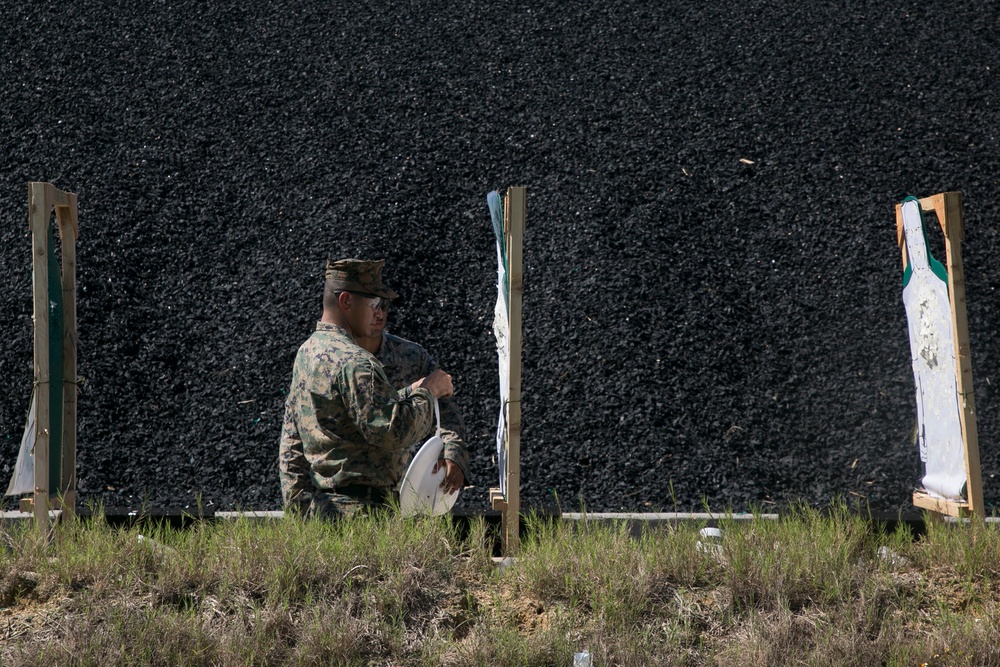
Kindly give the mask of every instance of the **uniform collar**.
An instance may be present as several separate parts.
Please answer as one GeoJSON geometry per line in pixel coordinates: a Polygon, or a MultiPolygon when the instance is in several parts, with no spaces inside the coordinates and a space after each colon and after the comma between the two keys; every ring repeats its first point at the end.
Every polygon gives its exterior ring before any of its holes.
{"type": "Polygon", "coordinates": [[[318,321],[316,327],[316,332],[323,332],[338,333],[351,338],[353,338],[348,330],[341,326],[333,323],[318,321]]]}
{"type": "Polygon", "coordinates": [[[395,354],[397,354],[399,338],[383,330],[381,343],[377,357],[385,363],[390,362],[395,354]]]}

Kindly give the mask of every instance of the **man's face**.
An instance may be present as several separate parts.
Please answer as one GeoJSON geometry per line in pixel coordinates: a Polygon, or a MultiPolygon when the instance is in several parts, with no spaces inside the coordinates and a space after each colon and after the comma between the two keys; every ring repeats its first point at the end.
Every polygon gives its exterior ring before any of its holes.
{"type": "Polygon", "coordinates": [[[383,332],[386,325],[389,303],[388,299],[381,299],[378,306],[373,309],[371,321],[372,336],[380,336],[383,332]]]}
{"type": "Polygon", "coordinates": [[[376,311],[374,304],[379,301],[378,297],[372,297],[354,293],[350,293],[351,298],[349,308],[344,314],[356,337],[371,337],[375,335],[374,326],[374,315],[376,311]]]}

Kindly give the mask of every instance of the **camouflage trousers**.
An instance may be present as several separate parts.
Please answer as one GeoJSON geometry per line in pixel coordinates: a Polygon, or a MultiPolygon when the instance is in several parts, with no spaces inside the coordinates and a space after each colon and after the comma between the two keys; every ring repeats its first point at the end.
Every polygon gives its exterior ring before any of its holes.
{"type": "Polygon", "coordinates": [[[332,492],[315,491],[305,512],[305,517],[317,517],[327,519],[349,518],[360,513],[372,513],[379,510],[387,510],[398,506],[398,494],[391,490],[384,491],[376,489],[371,489],[366,493],[358,487],[352,487],[349,494],[332,492]]]}

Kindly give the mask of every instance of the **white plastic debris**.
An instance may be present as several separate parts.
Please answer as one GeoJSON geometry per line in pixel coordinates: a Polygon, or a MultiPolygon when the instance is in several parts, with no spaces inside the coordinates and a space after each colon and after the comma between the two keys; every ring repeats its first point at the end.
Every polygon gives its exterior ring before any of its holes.
{"type": "Polygon", "coordinates": [[[895,567],[901,567],[905,566],[909,563],[908,559],[892,550],[886,546],[881,546],[878,550],[877,554],[880,560],[884,561],[895,567]]]}
{"type": "Polygon", "coordinates": [[[700,529],[699,534],[702,538],[709,538],[714,540],[721,541],[724,536],[724,532],[720,529],[715,527],[707,527],[700,529]]]}
{"type": "Polygon", "coordinates": [[[590,656],[589,650],[584,650],[574,654],[573,667],[592,667],[591,654],[590,656]]]}
{"type": "Polygon", "coordinates": [[[516,557],[509,556],[504,558],[498,563],[498,567],[500,572],[504,572],[512,567],[517,564],[518,560],[516,557]]]}
{"type": "Polygon", "coordinates": [[[154,540],[143,535],[139,534],[137,537],[137,541],[141,544],[147,545],[157,556],[162,557],[168,556],[172,557],[177,555],[176,550],[168,546],[162,544],[154,540]]]}
{"type": "Polygon", "coordinates": [[[699,535],[702,539],[696,542],[696,547],[697,551],[708,554],[719,560],[724,559],[724,549],[721,543],[725,532],[718,528],[712,527],[706,527],[699,530],[699,535]]]}

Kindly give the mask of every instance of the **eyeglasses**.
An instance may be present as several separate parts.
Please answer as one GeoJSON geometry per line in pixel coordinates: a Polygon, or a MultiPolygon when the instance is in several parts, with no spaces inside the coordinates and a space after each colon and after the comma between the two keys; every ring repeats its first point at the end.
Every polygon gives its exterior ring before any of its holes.
{"type": "Polygon", "coordinates": [[[364,293],[349,291],[348,289],[348,293],[365,299],[368,306],[374,310],[381,310],[385,313],[387,313],[389,309],[390,299],[364,293]]]}

